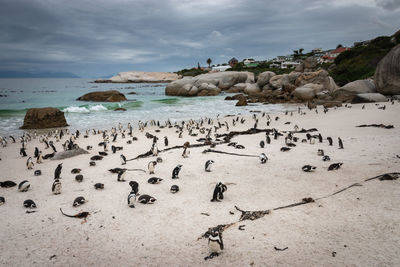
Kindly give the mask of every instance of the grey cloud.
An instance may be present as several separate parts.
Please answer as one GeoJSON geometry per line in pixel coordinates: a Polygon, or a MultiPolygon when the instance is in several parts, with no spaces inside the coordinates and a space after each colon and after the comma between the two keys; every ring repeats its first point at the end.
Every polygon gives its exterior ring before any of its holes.
{"type": "Polygon", "coordinates": [[[381,7],[388,10],[395,10],[399,8],[400,8],[400,0],[375,0],[376,4],[381,7]]]}

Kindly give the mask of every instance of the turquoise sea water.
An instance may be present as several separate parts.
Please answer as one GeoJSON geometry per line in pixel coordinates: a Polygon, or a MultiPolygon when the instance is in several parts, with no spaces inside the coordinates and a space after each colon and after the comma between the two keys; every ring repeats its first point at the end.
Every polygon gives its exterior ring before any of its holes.
{"type": "Polygon", "coordinates": [[[106,129],[116,125],[120,122],[126,125],[129,121],[134,124],[140,120],[144,121],[152,119],[163,121],[169,119],[176,121],[192,118],[197,119],[203,117],[215,117],[219,114],[223,116],[230,114],[243,114],[248,113],[252,110],[262,110],[268,112],[287,109],[282,105],[263,105],[259,104],[243,107],[235,107],[236,101],[224,101],[225,95],[206,97],[173,97],[165,95],[165,84],[95,84],[93,79],[46,79],[37,78],[33,79],[0,79],[0,128],[0,135],[15,134],[23,133],[19,128],[22,124],[27,109],[35,107],[56,107],[65,112],[66,119],[72,130],[84,130],[93,128],[100,129],[106,129]],[[88,92],[110,90],[117,90],[124,94],[128,100],[120,103],[89,102],[75,101],[78,97],[88,92]],[[128,109],[124,112],[113,111],[119,107],[128,109]],[[137,92],[131,96],[129,92],[137,92]]]}

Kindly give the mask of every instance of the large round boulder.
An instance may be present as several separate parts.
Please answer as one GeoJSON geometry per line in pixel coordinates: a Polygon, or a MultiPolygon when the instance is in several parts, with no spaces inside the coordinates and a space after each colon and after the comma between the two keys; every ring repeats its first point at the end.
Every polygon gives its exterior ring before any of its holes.
{"type": "Polygon", "coordinates": [[[399,44],[392,49],[378,64],[375,73],[374,79],[377,87],[377,91],[382,94],[386,94],[393,95],[400,94],[400,44],[399,44]]]}
{"type": "Polygon", "coordinates": [[[269,83],[274,89],[278,89],[281,88],[281,78],[284,76],[282,75],[276,75],[272,77],[271,77],[269,81],[269,83]]]}
{"type": "Polygon", "coordinates": [[[257,84],[261,89],[264,85],[268,84],[271,78],[272,77],[276,75],[274,72],[270,71],[266,71],[259,74],[257,80],[257,84]]]}
{"type": "Polygon", "coordinates": [[[346,102],[352,101],[355,95],[360,94],[373,93],[377,92],[376,91],[375,85],[373,81],[369,79],[365,80],[359,80],[348,83],[342,87],[338,88],[337,89],[333,91],[332,95],[335,99],[339,101],[346,102]]]}
{"type": "Polygon", "coordinates": [[[108,91],[101,91],[91,92],[84,95],[78,98],[77,100],[82,101],[86,101],[105,102],[116,102],[125,101],[127,100],[124,94],[123,94],[116,90],[110,90],[108,91]]]}
{"type": "Polygon", "coordinates": [[[244,93],[249,94],[255,94],[260,92],[261,90],[257,84],[253,83],[246,83],[246,85],[244,89],[244,93]]]}
{"type": "Polygon", "coordinates": [[[247,98],[243,95],[239,95],[235,98],[239,101],[236,104],[236,106],[247,106],[247,98]]]}
{"type": "Polygon", "coordinates": [[[323,90],[323,86],[318,84],[307,84],[305,85],[297,88],[293,91],[293,95],[297,98],[304,101],[308,101],[313,99],[317,94],[323,90]]]}
{"type": "Polygon", "coordinates": [[[63,127],[68,126],[63,112],[56,108],[50,107],[44,108],[32,108],[28,110],[25,116],[23,126],[20,127],[20,129],[39,129],[50,128],[63,127]]]}
{"type": "Polygon", "coordinates": [[[351,103],[364,103],[381,102],[386,102],[387,100],[387,98],[383,95],[379,93],[364,93],[362,94],[358,94],[353,98],[351,103]]]}

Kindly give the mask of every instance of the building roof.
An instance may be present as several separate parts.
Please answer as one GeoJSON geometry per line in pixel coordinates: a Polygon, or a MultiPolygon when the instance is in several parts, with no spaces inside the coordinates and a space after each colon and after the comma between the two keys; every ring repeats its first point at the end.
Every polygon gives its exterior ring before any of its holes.
{"type": "Polygon", "coordinates": [[[350,48],[343,47],[339,47],[341,48],[338,48],[330,52],[332,54],[339,54],[345,51],[350,50],[350,48]]]}

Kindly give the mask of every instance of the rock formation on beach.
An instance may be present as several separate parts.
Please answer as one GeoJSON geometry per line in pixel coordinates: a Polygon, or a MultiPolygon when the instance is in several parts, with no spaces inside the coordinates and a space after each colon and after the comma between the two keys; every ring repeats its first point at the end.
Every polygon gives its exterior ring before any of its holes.
{"type": "Polygon", "coordinates": [[[28,110],[25,116],[23,126],[20,127],[20,129],[39,129],[50,128],[63,127],[68,126],[67,122],[64,116],[64,112],[63,112],[56,108],[50,107],[44,108],[32,108],[28,110]]]}
{"type": "Polygon", "coordinates": [[[87,101],[106,102],[116,102],[125,101],[127,100],[124,94],[123,94],[116,90],[110,90],[108,91],[101,91],[91,92],[84,95],[78,98],[77,100],[82,101],[87,101]]]}
{"type": "Polygon", "coordinates": [[[385,94],[396,95],[400,94],[400,44],[396,45],[378,64],[374,77],[378,93],[385,94]]]}
{"type": "Polygon", "coordinates": [[[179,79],[179,75],[175,73],[165,72],[147,72],[131,71],[129,72],[121,72],[114,76],[109,79],[101,79],[94,81],[97,83],[168,83],[179,79]]]}

